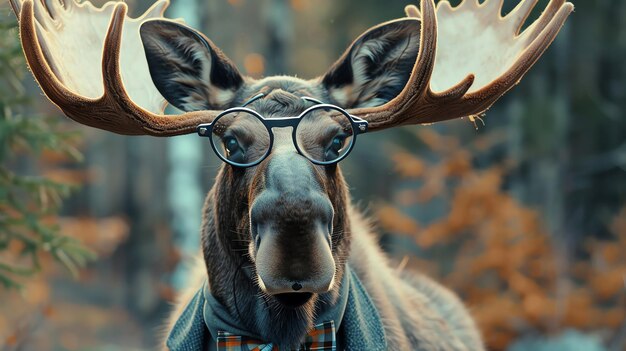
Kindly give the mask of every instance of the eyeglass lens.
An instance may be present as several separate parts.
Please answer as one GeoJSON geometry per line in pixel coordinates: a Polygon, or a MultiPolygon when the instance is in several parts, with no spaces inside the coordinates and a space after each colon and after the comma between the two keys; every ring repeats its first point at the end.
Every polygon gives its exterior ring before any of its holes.
{"type": "Polygon", "coordinates": [[[213,124],[211,139],[214,149],[224,161],[239,166],[247,166],[257,163],[269,153],[270,141],[270,136],[268,130],[258,117],[251,113],[243,111],[234,111],[220,116],[213,124]]]}
{"type": "Polygon", "coordinates": [[[339,109],[324,107],[310,109],[301,119],[296,129],[295,135],[298,146],[301,152],[306,157],[313,161],[323,164],[333,163],[342,159],[349,151],[352,147],[354,132],[350,118],[339,109]]]}

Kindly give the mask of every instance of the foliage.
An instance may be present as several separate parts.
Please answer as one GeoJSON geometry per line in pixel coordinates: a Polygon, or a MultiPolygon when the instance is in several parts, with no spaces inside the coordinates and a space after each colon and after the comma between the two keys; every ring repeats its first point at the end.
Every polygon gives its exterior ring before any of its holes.
{"type": "Polygon", "coordinates": [[[490,350],[503,350],[521,335],[556,333],[569,328],[604,333],[607,344],[626,320],[626,308],[624,300],[626,269],[626,206],[608,226],[613,238],[602,240],[594,239],[571,254],[559,244],[563,241],[558,236],[547,232],[538,212],[525,207],[504,190],[507,172],[514,166],[505,161],[483,168],[475,166],[479,158],[504,139],[497,134],[484,136],[463,147],[457,139],[440,135],[432,129],[421,129],[417,135],[418,141],[430,150],[417,156],[410,152],[398,151],[394,154],[395,169],[406,182],[406,188],[397,193],[395,202],[403,204],[402,208],[385,205],[379,206],[380,225],[389,232],[407,235],[423,250],[424,261],[414,262],[421,271],[425,270],[458,293],[469,306],[481,329],[490,350]],[[429,207],[439,199],[444,199],[449,208],[443,211],[441,218],[425,224],[419,223],[404,213],[413,206],[429,207]]]}
{"type": "Polygon", "coordinates": [[[37,174],[36,165],[28,163],[41,157],[44,152],[52,153],[78,161],[82,156],[76,148],[77,139],[75,134],[64,130],[57,118],[43,117],[32,112],[32,102],[27,97],[23,81],[26,67],[18,40],[15,20],[7,12],[7,7],[2,7],[0,14],[0,228],[0,286],[7,288],[21,288],[20,280],[33,275],[41,270],[40,255],[51,255],[73,273],[88,260],[94,256],[75,239],[61,234],[53,216],[58,213],[63,199],[70,194],[72,186],[40,175],[19,174],[15,169],[30,169],[37,174]]]}

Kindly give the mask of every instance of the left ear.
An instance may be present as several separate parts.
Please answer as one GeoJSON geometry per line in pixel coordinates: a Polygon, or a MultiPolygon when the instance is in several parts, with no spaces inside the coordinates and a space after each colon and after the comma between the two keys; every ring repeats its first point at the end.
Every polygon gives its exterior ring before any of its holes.
{"type": "Polygon", "coordinates": [[[164,98],[175,107],[184,111],[191,111],[215,109],[222,109],[229,106],[239,90],[244,84],[244,80],[234,65],[210,40],[200,33],[182,24],[168,20],[151,20],[143,23],[140,28],[140,33],[152,79],[156,87],[164,98]]]}
{"type": "Polygon", "coordinates": [[[335,104],[347,108],[379,106],[391,100],[401,92],[408,80],[416,60],[419,48],[421,24],[419,20],[411,18],[405,18],[384,23],[370,29],[360,36],[322,78],[322,84],[335,104]]]}

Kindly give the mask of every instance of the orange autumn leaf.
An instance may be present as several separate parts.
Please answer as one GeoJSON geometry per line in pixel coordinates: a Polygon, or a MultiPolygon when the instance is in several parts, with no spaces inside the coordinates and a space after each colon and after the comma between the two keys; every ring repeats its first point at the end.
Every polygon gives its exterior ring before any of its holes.
{"type": "Polygon", "coordinates": [[[526,316],[532,323],[539,324],[555,314],[556,308],[556,303],[555,301],[540,293],[538,294],[531,294],[523,299],[523,308],[526,316]]]}
{"type": "Polygon", "coordinates": [[[435,223],[426,228],[419,233],[416,237],[416,241],[419,246],[423,248],[429,248],[437,244],[444,242],[446,230],[445,223],[435,223]]]}
{"type": "Polygon", "coordinates": [[[626,267],[618,267],[606,272],[598,272],[591,278],[590,283],[594,293],[596,294],[599,299],[604,300],[610,299],[616,296],[617,294],[626,292],[626,267]]]}
{"type": "Polygon", "coordinates": [[[93,183],[97,181],[99,176],[98,172],[94,170],[86,170],[76,169],[78,170],[57,168],[55,169],[49,169],[45,171],[43,175],[51,180],[68,184],[77,185],[93,183]]]}
{"type": "Polygon", "coordinates": [[[406,215],[396,208],[388,205],[383,205],[378,208],[377,215],[381,227],[388,231],[400,234],[411,235],[417,235],[420,227],[418,223],[410,217],[406,215]]]}
{"type": "Polygon", "coordinates": [[[466,150],[460,149],[448,157],[445,163],[445,174],[450,177],[459,177],[463,176],[467,174],[471,171],[471,154],[466,150]]]}
{"type": "Polygon", "coordinates": [[[65,217],[58,220],[61,230],[64,234],[78,239],[101,256],[108,256],[122,243],[127,239],[130,232],[130,227],[125,219],[118,217],[92,218],[93,217],[70,218],[65,217]]]}
{"type": "MultiPolygon", "coordinates": [[[[248,74],[254,77],[261,77],[265,71],[265,58],[261,55],[257,53],[250,53],[244,57],[244,68],[248,74]]],[[[237,0],[238,3],[241,0],[237,0]]]]}
{"type": "Polygon", "coordinates": [[[443,136],[437,132],[436,132],[434,128],[421,128],[416,132],[419,139],[425,144],[433,151],[445,152],[447,151],[454,150],[458,148],[459,142],[457,138],[443,136]]]}
{"type": "Polygon", "coordinates": [[[19,339],[17,334],[15,333],[13,333],[6,338],[5,343],[8,346],[16,346],[18,342],[19,339]]]}
{"type": "Polygon", "coordinates": [[[401,176],[405,178],[417,178],[422,176],[424,172],[425,168],[423,161],[411,154],[407,152],[395,152],[392,156],[392,160],[394,163],[395,171],[401,176]]]}
{"type": "Polygon", "coordinates": [[[417,198],[418,202],[423,203],[430,201],[439,194],[441,193],[444,187],[444,184],[441,178],[435,177],[429,177],[424,185],[418,190],[417,194],[417,198]]]}
{"type": "Polygon", "coordinates": [[[508,278],[508,282],[513,290],[521,295],[526,295],[539,294],[543,289],[535,282],[522,274],[518,272],[513,272],[508,278]]]}
{"type": "Polygon", "coordinates": [[[399,204],[403,206],[410,206],[416,203],[417,201],[417,194],[414,190],[410,189],[406,190],[399,191],[394,197],[394,201],[392,202],[399,204]]]}
{"type": "Polygon", "coordinates": [[[622,308],[623,309],[615,309],[608,311],[604,312],[601,319],[603,324],[607,327],[614,329],[619,327],[623,324],[626,319],[626,310],[622,308]]]}
{"type": "Polygon", "coordinates": [[[606,262],[607,264],[612,265],[617,264],[623,257],[624,253],[621,248],[616,244],[607,244],[598,249],[598,250],[602,257],[606,262]]]}

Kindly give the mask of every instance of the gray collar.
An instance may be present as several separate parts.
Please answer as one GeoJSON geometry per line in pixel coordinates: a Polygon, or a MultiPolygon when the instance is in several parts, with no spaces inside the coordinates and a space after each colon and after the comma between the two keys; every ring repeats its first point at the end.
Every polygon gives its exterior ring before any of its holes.
{"type": "MultiPolygon", "coordinates": [[[[204,321],[211,335],[215,337],[218,331],[222,331],[263,341],[263,337],[242,328],[245,324],[240,321],[239,317],[232,314],[211,294],[206,280],[203,289],[203,294],[205,301],[203,311],[204,321]]],[[[337,302],[334,305],[322,304],[317,305],[322,309],[315,312],[317,316],[314,325],[328,321],[333,320],[336,330],[339,330],[347,304],[350,287],[350,275],[346,271],[342,278],[339,295],[337,302]]]]}

